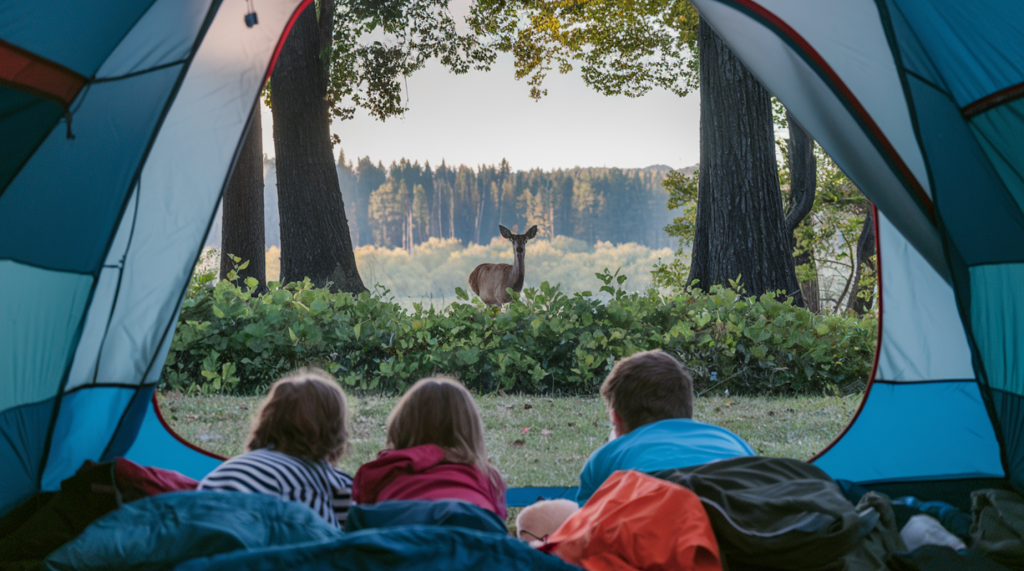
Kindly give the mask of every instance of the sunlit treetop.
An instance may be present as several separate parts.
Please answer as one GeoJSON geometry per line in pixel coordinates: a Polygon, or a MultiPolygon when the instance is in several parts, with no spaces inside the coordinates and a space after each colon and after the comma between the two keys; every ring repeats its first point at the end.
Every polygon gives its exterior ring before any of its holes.
{"type": "MultiPolygon", "coordinates": [[[[401,93],[405,78],[423,67],[429,59],[436,58],[452,72],[461,74],[473,69],[487,70],[494,60],[496,52],[493,46],[481,42],[475,33],[458,34],[455,20],[449,11],[447,0],[333,0],[333,36],[322,56],[329,65],[329,81],[327,97],[334,116],[344,120],[352,117],[356,108],[363,108],[372,116],[381,120],[400,115],[407,109],[401,93]]],[[[326,0],[319,0],[318,9],[332,4],[326,0]]]]}
{"type": "Polygon", "coordinates": [[[476,0],[468,21],[476,33],[492,40],[497,50],[514,54],[517,80],[526,78],[531,88],[530,96],[538,100],[547,93],[542,84],[548,72],[555,68],[564,75],[578,65],[586,85],[605,95],[641,96],[658,86],[682,96],[698,86],[697,33],[698,13],[688,0],[476,0]]]}

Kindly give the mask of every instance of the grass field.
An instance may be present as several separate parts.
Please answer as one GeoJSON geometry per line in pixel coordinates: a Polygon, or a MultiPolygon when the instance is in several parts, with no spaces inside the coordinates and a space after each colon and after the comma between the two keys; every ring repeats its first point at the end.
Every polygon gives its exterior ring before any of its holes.
{"type": "MultiPolygon", "coordinates": [[[[510,487],[552,485],[577,485],[579,472],[590,453],[606,441],[611,428],[600,398],[485,395],[477,398],[485,425],[489,456],[505,477],[510,487]]],[[[729,428],[749,442],[760,455],[807,459],[831,441],[847,423],[859,403],[859,396],[770,398],[713,396],[699,398],[695,403],[695,419],[729,428]]],[[[251,417],[260,402],[257,397],[187,396],[176,393],[160,394],[161,409],[172,427],[187,439],[209,450],[227,456],[241,454],[251,417]]],[[[374,458],[384,444],[384,421],[397,399],[381,397],[350,397],[351,452],[339,463],[340,467],[352,473],[363,463],[374,458]]]]}

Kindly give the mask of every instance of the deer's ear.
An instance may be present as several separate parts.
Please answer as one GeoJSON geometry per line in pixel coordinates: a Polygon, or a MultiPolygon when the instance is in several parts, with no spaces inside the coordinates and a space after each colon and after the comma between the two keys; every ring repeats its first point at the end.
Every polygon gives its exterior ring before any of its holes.
{"type": "Polygon", "coordinates": [[[509,229],[508,229],[502,225],[499,224],[499,228],[501,236],[506,239],[510,239],[512,238],[512,234],[509,229]]]}
{"type": "Polygon", "coordinates": [[[528,240],[532,239],[537,235],[538,229],[536,225],[535,225],[530,228],[529,228],[525,234],[526,239],[528,239],[528,240]]]}

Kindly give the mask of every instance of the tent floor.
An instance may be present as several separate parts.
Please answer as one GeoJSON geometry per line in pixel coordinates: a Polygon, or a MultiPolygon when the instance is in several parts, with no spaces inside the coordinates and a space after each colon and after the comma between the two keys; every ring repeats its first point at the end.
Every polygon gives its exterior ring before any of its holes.
{"type": "Polygon", "coordinates": [[[858,484],[862,487],[884,493],[893,499],[906,496],[912,496],[925,501],[943,501],[969,514],[972,512],[971,505],[971,492],[982,489],[995,489],[1014,490],[1008,480],[1001,478],[972,478],[968,479],[920,481],[872,482],[858,484]]]}

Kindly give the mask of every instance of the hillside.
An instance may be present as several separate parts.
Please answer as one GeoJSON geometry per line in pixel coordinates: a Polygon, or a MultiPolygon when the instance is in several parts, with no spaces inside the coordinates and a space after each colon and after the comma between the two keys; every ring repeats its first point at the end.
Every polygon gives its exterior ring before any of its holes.
{"type": "MultiPolygon", "coordinates": [[[[480,167],[476,174],[465,167],[443,171],[444,165],[435,170],[406,162],[374,173],[364,172],[366,168],[383,169],[382,165],[373,166],[367,159],[362,159],[354,172],[351,164],[339,166],[339,176],[355,245],[369,245],[410,248],[398,236],[412,235],[413,245],[424,243],[431,238],[447,239],[454,236],[463,243],[489,243],[497,234],[498,221],[508,226],[538,224],[542,237],[563,236],[591,243],[606,241],[617,243],[635,242],[654,249],[677,246],[662,229],[673,218],[666,207],[667,195],[661,187],[661,180],[672,168],[666,165],[652,165],[641,169],[579,168],[553,171],[505,172],[508,164],[502,164],[496,174],[507,177],[491,203],[481,189],[486,186],[487,167],[480,167]],[[390,237],[382,219],[371,218],[381,213],[370,206],[367,190],[384,186],[383,180],[401,183],[400,177],[420,176],[409,180],[410,184],[431,175],[431,181],[448,171],[455,177],[482,179],[455,184],[476,185],[476,190],[467,187],[478,202],[462,206],[457,213],[454,199],[444,197],[444,188],[422,192],[437,194],[436,200],[448,200],[444,210],[453,210],[450,216],[437,205],[408,233],[401,227],[392,228],[390,237]],[[566,194],[557,204],[553,186],[560,180],[566,194]],[[467,215],[469,223],[477,226],[458,230],[454,225],[467,215]],[[519,198],[504,198],[510,192],[519,192],[519,198]]],[[[273,160],[265,160],[264,221],[267,247],[280,246],[279,214],[277,209],[276,166],[273,160]]],[[[205,245],[219,247],[221,240],[221,213],[219,208],[205,245]]],[[[423,208],[418,200],[410,200],[407,208],[423,208]]],[[[680,170],[689,174],[697,168],[692,166],[680,170]]],[[[438,181],[438,187],[444,187],[445,181],[438,181]]],[[[490,188],[498,189],[493,181],[490,188]]]]}

